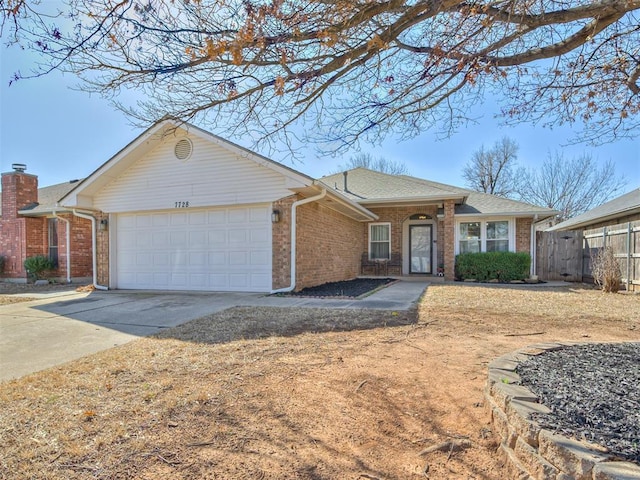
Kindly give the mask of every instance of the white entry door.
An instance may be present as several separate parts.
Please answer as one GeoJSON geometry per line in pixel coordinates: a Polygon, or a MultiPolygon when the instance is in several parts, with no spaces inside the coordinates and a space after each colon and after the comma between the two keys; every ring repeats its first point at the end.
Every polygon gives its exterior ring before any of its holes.
{"type": "Polygon", "coordinates": [[[126,213],[117,215],[116,235],[116,289],[178,290],[267,292],[271,290],[272,278],[272,246],[270,204],[254,206],[192,210],[187,208],[149,213],[126,213]]]}

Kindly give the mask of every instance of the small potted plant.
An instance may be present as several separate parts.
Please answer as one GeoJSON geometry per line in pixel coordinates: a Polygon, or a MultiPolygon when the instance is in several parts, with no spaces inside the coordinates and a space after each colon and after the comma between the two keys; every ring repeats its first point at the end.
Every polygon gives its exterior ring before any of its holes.
{"type": "Polygon", "coordinates": [[[444,276],[444,264],[442,263],[440,263],[437,268],[437,276],[444,276]]]}

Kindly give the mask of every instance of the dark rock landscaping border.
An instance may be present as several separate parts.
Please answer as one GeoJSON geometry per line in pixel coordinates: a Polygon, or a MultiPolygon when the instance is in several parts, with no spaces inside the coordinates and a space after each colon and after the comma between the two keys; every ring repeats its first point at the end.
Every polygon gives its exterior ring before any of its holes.
{"type": "Polygon", "coordinates": [[[494,430],[501,440],[499,451],[506,459],[510,478],[521,480],[537,479],[546,480],[640,480],[640,466],[632,462],[612,461],[606,450],[599,445],[575,440],[552,432],[543,428],[535,421],[531,419],[532,414],[551,412],[548,408],[538,402],[537,396],[520,384],[520,378],[516,371],[518,364],[526,360],[531,356],[577,344],[573,343],[544,343],[529,346],[498,358],[489,364],[488,379],[485,388],[485,406],[489,413],[494,430]]]}

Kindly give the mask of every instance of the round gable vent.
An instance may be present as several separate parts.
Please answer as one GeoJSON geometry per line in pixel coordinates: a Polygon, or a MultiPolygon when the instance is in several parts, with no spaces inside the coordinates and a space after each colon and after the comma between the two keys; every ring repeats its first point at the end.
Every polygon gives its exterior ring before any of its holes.
{"type": "Polygon", "coordinates": [[[174,151],[175,157],[180,160],[187,160],[191,156],[193,148],[192,142],[188,139],[185,138],[178,141],[175,146],[174,151]]]}

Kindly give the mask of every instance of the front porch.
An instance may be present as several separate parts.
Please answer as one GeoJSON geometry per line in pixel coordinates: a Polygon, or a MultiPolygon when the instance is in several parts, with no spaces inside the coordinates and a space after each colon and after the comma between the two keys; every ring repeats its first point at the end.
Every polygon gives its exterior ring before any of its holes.
{"type": "Polygon", "coordinates": [[[454,279],[454,201],[446,200],[430,204],[395,206],[371,206],[370,209],[379,217],[377,221],[369,223],[365,232],[366,240],[365,246],[366,250],[362,253],[360,275],[364,275],[435,279],[444,277],[449,280],[454,279]]]}

